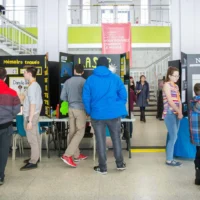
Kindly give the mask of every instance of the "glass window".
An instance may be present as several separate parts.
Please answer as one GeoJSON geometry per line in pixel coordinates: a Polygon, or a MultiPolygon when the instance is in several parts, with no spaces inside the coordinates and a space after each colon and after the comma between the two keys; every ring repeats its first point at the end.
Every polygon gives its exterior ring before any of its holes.
{"type": "Polygon", "coordinates": [[[114,6],[101,6],[101,13],[102,19],[102,23],[114,23],[114,6]]]}
{"type": "Polygon", "coordinates": [[[71,24],[71,0],[68,0],[68,4],[67,17],[67,23],[70,24],[71,24]]]}
{"type": "Polygon", "coordinates": [[[130,6],[118,6],[117,9],[117,22],[122,23],[126,23],[130,21],[130,6]]]}
{"type": "Polygon", "coordinates": [[[141,0],[141,24],[148,24],[149,22],[149,15],[148,4],[148,0],[141,0]]]}
{"type": "Polygon", "coordinates": [[[15,20],[17,24],[18,23],[21,25],[25,25],[25,18],[30,20],[32,16],[33,9],[31,8],[27,8],[25,11],[25,0],[21,0],[19,1],[15,1],[15,5],[13,6],[15,6],[14,15],[14,22],[15,20]]]}
{"type": "Polygon", "coordinates": [[[82,3],[82,24],[90,24],[91,18],[90,2],[90,1],[91,0],[83,0],[82,3]]]}

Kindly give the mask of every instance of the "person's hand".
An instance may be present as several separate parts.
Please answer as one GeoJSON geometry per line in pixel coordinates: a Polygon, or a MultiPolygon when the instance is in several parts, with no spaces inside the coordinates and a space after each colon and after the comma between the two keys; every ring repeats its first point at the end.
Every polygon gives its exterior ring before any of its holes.
{"type": "Polygon", "coordinates": [[[183,114],[182,113],[178,113],[178,119],[182,119],[183,118],[183,114]]]}
{"type": "Polygon", "coordinates": [[[31,130],[33,126],[32,127],[32,122],[29,122],[27,125],[27,130],[31,130]]]}
{"type": "Polygon", "coordinates": [[[21,102],[23,102],[25,98],[25,95],[23,94],[19,94],[19,98],[21,102]]]}

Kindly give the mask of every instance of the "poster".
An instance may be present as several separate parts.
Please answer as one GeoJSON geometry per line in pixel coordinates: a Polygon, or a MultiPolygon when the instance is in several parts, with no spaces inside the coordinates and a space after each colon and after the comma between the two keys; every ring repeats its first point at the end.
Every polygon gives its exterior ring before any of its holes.
{"type": "Polygon", "coordinates": [[[44,115],[49,116],[49,112],[46,111],[49,110],[50,104],[49,94],[48,75],[49,77],[46,61],[46,55],[18,55],[16,56],[0,56],[0,67],[4,67],[5,68],[7,72],[7,76],[6,83],[19,94],[22,94],[26,92],[28,84],[24,79],[24,67],[28,65],[29,66],[33,66],[37,68],[38,69],[36,79],[40,86],[41,86],[42,92],[42,97],[44,101],[41,113],[41,115],[44,115]]]}
{"type": "Polygon", "coordinates": [[[120,54],[124,53],[129,52],[130,60],[130,66],[132,66],[132,52],[131,29],[131,23],[116,23],[112,24],[108,23],[109,24],[102,24],[102,53],[105,54],[120,54]]]}
{"type": "Polygon", "coordinates": [[[24,78],[25,77],[10,77],[9,80],[9,87],[10,87],[16,91],[18,95],[25,95],[26,92],[29,84],[24,78]]]}

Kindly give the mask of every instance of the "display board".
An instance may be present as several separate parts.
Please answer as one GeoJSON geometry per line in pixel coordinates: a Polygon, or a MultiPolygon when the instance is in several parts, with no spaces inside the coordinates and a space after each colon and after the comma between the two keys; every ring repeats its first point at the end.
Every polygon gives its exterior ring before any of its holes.
{"type": "Polygon", "coordinates": [[[49,84],[48,77],[49,77],[47,60],[46,55],[25,55],[21,56],[0,56],[0,67],[4,67],[5,68],[7,72],[7,76],[6,83],[19,94],[24,94],[27,90],[29,82],[25,81],[23,74],[24,74],[24,66],[26,65],[30,65],[35,66],[38,70],[36,79],[39,84],[40,84],[42,91],[42,96],[44,101],[42,109],[41,114],[42,115],[50,116],[50,107],[49,88],[49,84]]]}
{"type": "MultiPolygon", "coordinates": [[[[114,55],[112,54],[105,55],[99,54],[90,54],[75,55],[64,53],[60,53],[60,72],[59,70],[60,77],[59,86],[60,84],[59,91],[61,93],[64,82],[68,79],[74,75],[74,66],[77,64],[83,64],[84,66],[84,71],[83,78],[87,79],[90,75],[92,75],[93,71],[96,67],[99,56],[100,57],[104,56],[108,58],[109,64],[109,68],[112,72],[117,74],[121,79],[125,85],[127,90],[128,98],[129,96],[129,87],[130,89],[129,82],[129,68],[130,70],[129,63],[129,54],[114,55]]],[[[130,101],[128,101],[126,106],[130,117],[129,102],[130,101]]],[[[60,112],[60,118],[66,117],[67,115],[60,112]]],[[[61,109],[63,103],[61,100],[60,103],[60,107],[61,109]]]]}

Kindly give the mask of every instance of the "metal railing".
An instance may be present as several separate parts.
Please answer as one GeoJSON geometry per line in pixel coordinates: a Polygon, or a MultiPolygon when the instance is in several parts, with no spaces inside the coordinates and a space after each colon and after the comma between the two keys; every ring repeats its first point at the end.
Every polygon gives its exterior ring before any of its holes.
{"type": "Polygon", "coordinates": [[[5,45],[9,48],[19,53],[20,54],[37,54],[37,37],[31,34],[22,28],[18,26],[9,20],[4,17],[5,16],[0,15],[0,35],[1,43],[5,45]]]}
{"type": "MultiPolygon", "coordinates": [[[[124,23],[131,22],[131,24],[140,25],[154,25],[165,26],[165,25],[169,26],[170,24],[169,9],[170,11],[169,5],[155,5],[146,7],[142,6],[132,5],[114,5],[110,6],[100,5],[84,5],[86,6],[78,5],[72,5],[68,7],[67,16],[67,23],[70,25],[76,24],[80,25],[84,24],[85,25],[107,23],[124,23]]],[[[14,23],[20,26],[25,27],[38,27],[37,16],[37,7],[6,7],[5,12],[5,17],[14,23]]]]}
{"type": "Polygon", "coordinates": [[[37,21],[37,12],[38,10],[36,6],[27,7],[27,6],[22,7],[18,6],[16,7],[6,7],[5,10],[5,14],[4,16],[13,23],[14,23],[19,26],[24,27],[36,27],[38,26],[37,21]]]}
{"type": "Polygon", "coordinates": [[[139,80],[141,75],[145,75],[149,83],[151,88],[154,92],[155,97],[157,96],[158,84],[158,80],[163,78],[164,75],[165,77],[167,72],[168,66],[168,62],[170,59],[170,53],[167,54],[145,68],[132,68],[130,73],[134,78],[135,81],[137,81],[139,80]]]}
{"type": "Polygon", "coordinates": [[[170,26],[169,7],[168,5],[158,6],[149,6],[148,8],[144,8],[141,6],[123,6],[119,5],[107,6],[101,6],[97,5],[89,6],[80,6],[72,5],[74,6],[69,6],[68,11],[68,16],[67,18],[68,24],[90,24],[113,23],[124,23],[131,22],[131,24],[144,25],[157,25],[161,26],[165,25],[170,26]]]}

